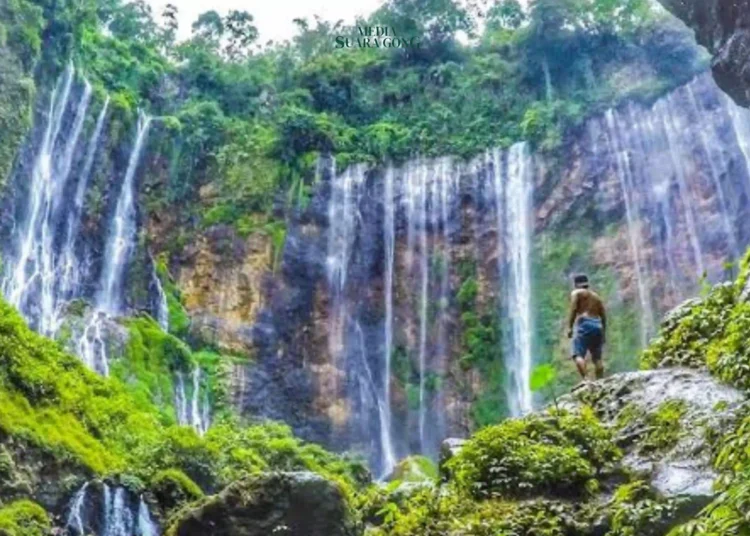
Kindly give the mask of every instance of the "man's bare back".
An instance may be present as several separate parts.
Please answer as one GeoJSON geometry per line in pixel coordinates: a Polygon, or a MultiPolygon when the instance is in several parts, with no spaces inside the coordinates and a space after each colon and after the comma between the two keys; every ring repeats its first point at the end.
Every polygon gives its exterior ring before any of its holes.
{"type": "Polygon", "coordinates": [[[586,379],[586,354],[590,353],[595,365],[597,379],[602,377],[604,372],[602,360],[602,348],[605,341],[606,325],[606,313],[603,301],[598,294],[589,289],[588,278],[584,275],[578,275],[574,280],[575,289],[571,292],[570,301],[570,309],[568,317],[568,337],[572,338],[571,351],[571,356],[575,361],[579,372],[582,378],[586,379]]]}

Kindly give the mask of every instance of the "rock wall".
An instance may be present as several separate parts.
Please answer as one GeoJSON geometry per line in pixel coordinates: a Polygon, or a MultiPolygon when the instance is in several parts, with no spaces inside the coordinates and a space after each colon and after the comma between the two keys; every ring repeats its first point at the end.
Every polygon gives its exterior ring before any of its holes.
{"type": "MultiPolygon", "coordinates": [[[[447,159],[410,162],[400,167],[350,170],[336,176],[325,174],[308,207],[291,221],[279,276],[274,279],[252,335],[258,361],[245,371],[244,411],[286,420],[302,435],[341,448],[369,451],[374,467],[384,468],[388,452],[434,454],[441,436],[466,433],[478,424],[512,411],[513,382],[519,350],[512,343],[514,324],[519,317],[507,288],[514,277],[516,246],[509,249],[509,209],[504,200],[512,177],[511,151],[494,151],[466,163],[447,159]],[[472,286],[475,298],[462,302],[472,286]],[[482,344],[492,349],[482,355],[482,344]]],[[[702,277],[715,281],[732,274],[731,264],[750,241],[747,208],[749,186],[747,117],[704,75],[652,104],[629,103],[591,119],[571,134],[560,154],[530,154],[527,164],[534,194],[530,259],[533,284],[529,292],[533,361],[561,360],[567,354],[563,322],[570,274],[587,270],[605,295],[614,319],[607,358],[615,370],[633,368],[637,351],[653,333],[662,313],[699,290],[702,277]]]]}
{"type": "Polygon", "coordinates": [[[750,106],[750,3],[746,0],[660,0],[661,4],[695,31],[698,42],[707,48],[714,55],[712,70],[717,84],[741,106],[750,106]]]}

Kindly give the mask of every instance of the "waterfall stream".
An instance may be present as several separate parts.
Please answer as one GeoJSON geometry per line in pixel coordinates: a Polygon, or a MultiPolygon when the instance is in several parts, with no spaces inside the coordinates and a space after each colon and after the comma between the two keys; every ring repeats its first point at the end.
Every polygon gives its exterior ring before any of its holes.
{"type": "Polygon", "coordinates": [[[184,373],[179,371],[175,375],[175,395],[174,403],[177,419],[180,425],[193,427],[199,435],[203,435],[208,429],[210,425],[210,406],[208,396],[202,384],[203,373],[200,367],[196,365],[190,374],[191,380],[191,386],[189,397],[187,391],[185,383],[184,373]]]}
{"type": "Polygon", "coordinates": [[[91,534],[98,536],[156,536],[160,533],[157,524],[154,522],[147,504],[142,495],[136,498],[122,486],[113,487],[103,482],[93,487],[87,482],[76,492],[70,504],[69,511],[65,527],[69,533],[75,536],[85,536],[91,534]],[[99,504],[99,512],[93,508],[99,504]],[[96,501],[99,493],[101,502],[96,501]]]}
{"type": "Polygon", "coordinates": [[[105,376],[109,374],[109,368],[106,341],[103,335],[103,323],[109,318],[122,313],[122,295],[124,288],[125,269],[135,244],[136,234],[136,219],[134,179],[151,121],[150,116],[140,115],[138,121],[136,135],[114,212],[105,246],[102,271],[92,313],[77,345],[79,355],[87,365],[105,376]]]}

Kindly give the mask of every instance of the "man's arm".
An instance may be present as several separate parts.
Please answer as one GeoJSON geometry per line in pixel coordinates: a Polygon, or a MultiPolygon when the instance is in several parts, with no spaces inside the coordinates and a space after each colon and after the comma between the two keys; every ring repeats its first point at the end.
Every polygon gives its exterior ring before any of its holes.
{"type": "Polygon", "coordinates": [[[607,322],[606,315],[606,311],[603,305],[602,306],[601,314],[602,328],[602,342],[606,341],[606,328],[607,322]]]}
{"type": "Polygon", "coordinates": [[[571,338],[577,314],[578,306],[578,292],[573,291],[571,294],[571,303],[568,318],[568,338],[571,338]]]}

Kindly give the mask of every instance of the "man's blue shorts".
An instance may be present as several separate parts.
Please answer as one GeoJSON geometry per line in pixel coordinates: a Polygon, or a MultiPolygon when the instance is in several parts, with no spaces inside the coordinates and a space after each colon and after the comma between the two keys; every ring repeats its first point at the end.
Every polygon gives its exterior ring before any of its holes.
{"type": "Polygon", "coordinates": [[[582,317],[577,320],[575,328],[574,336],[572,340],[572,358],[581,357],[585,358],[587,351],[591,352],[592,359],[597,362],[601,360],[602,356],[603,338],[603,328],[601,319],[597,318],[582,317]]]}

